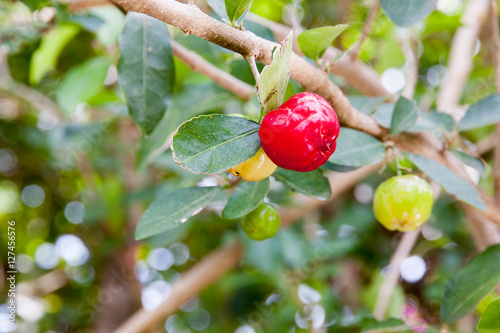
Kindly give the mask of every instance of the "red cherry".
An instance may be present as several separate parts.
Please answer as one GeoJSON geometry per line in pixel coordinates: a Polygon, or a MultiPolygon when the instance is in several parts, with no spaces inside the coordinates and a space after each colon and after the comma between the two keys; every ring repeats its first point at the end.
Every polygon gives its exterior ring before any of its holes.
{"type": "Polygon", "coordinates": [[[315,170],[326,162],[336,149],[336,142],[339,132],[339,120],[331,105],[323,98],[315,93],[303,92],[293,96],[278,108],[268,113],[263,119],[259,133],[262,147],[270,159],[278,166],[286,169],[304,172],[315,170]]]}

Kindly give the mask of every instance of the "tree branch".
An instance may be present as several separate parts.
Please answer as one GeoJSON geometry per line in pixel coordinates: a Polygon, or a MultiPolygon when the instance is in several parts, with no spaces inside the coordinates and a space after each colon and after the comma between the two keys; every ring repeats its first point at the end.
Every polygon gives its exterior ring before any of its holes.
{"type": "Polygon", "coordinates": [[[414,94],[418,78],[418,59],[416,53],[416,51],[412,45],[413,38],[410,31],[408,31],[407,35],[399,37],[399,42],[401,46],[405,56],[407,64],[407,80],[406,85],[401,95],[409,99],[413,99],[414,94]]]}
{"type": "MultiPolygon", "coordinates": [[[[178,280],[172,284],[172,295],[153,311],[141,309],[121,325],[114,333],[133,333],[148,332],[158,326],[167,317],[176,311],[178,307],[198,293],[204,288],[216,281],[228,271],[236,267],[243,255],[242,248],[240,242],[236,242],[224,247],[203,258],[200,262],[191,268],[178,280]]],[[[346,173],[329,172],[328,177],[331,184],[335,184],[332,188],[332,195],[328,201],[321,201],[300,195],[295,196],[300,199],[303,206],[284,210],[281,214],[281,227],[285,227],[297,221],[308,214],[329,203],[335,198],[356,184],[362,179],[380,169],[380,164],[365,167],[346,173]]]]}
{"type": "Polygon", "coordinates": [[[210,78],[217,84],[233,93],[237,96],[245,100],[249,100],[254,90],[252,86],[238,79],[215,66],[196,53],[189,50],[177,42],[172,40],[171,43],[172,43],[174,55],[187,65],[193,70],[202,74],[210,78]]]}
{"type": "Polygon", "coordinates": [[[370,9],[366,20],[362,30],[362,34],[360,39],[354,48],[349,51],[349,55],[351,60],[355,61],[358,59],[359,53],[363,43],[367,39],[370,34],[373,24],[377,17],[380,6],[379,0],[374,0],[374,1],[370,9]]]}
{"type": "Polygon", "coordinates": [[[452,42],[447,71],[441,86],[438,97],[437,104],[440,111],[450,114],[458,121],[463,115],[465,110],[458,107],[462,93],[472,68],[472,59],[477,40],[483,21],[484,23],[490,9],[490,0],[475,0],[473,1],[468,1],[462,16],[462,26],[457,29],[452,42]]]}
{"type": "Polygon", "coordinates": [[[421,232],[421,228],[414,231],[404,233],[396,249],[391,258],[389,266],[389,270],[381,287],[380,286],[378,297],[374,309],[373,315],[375,319],[380,320],[384,319],[386,311],[392,297],[392,295],[400,277],[400,267],[403,260],[407,258],[411,252],[421,232]]]}
{"type": "MultiPolygon", "coordinates": [[[[330,70],[335,74],[343,78],[347,84],[358,89],[364,94],[368,96],[381,96],[390,94],[380,82],[378,74],[371,68],[365,64],[359,61],[353,61],[348,57],[341,56],[338,60],[337,58],[342,52],[334,47],[329,47],[325,52],[322,58],[332,63],[330,70]]],[[[247,19],[260,24],[271,30],[277,40],[283,40],[289,33],[291,29],[286,26],[264,18],[252,13],[248,13],[247,19]]],[[[297,38],[298,34],[294,34],[294,38],[293,51],[299,55],[303,55],[297,43],[297,38]]]]}

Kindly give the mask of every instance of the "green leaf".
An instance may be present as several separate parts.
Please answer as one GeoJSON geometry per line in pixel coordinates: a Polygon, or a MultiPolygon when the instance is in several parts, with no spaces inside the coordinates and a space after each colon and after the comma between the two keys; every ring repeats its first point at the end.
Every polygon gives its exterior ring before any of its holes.
{"type": "Polygon", "coordinates": [[[384,96],[374,97],[369,97],[353,95],[348,95],[350,96],[347,96],[352,106],[354,107],[361,112],[366,114],[370,114],[383,102],[385,98],[384,96]]]}
{"type": "Polygon", "coordinates": [[[390,129],[390,133],[394,135],[405,131],[415,124],[419,118],[420,112],[416,105],[415,101],[400,97],[395,106],[393,111],[390,129]]]}
{"type": "Polygon", "coordinates": [[[75,37],[80,30],[78,26],[74,24],[62,24],[55,27],[42,37],[39,48],[33,53],[30,62],[30,84],[34,85],[39,83],[42,79],[49,71],[54,70],[57,64],[57,61],[61,52],[67,44],[69,42],[75,37]]]}
{"type": "Polygon", "coordinates": [[[485,167],[483,162],[479,159],[475,157],[460,151],[455,150],[451,150],[452,154],[459,160],[466,165],[473,168],[478,171],[481,177],[484,177],[485,173],[485,167]]]}
{"type": "Polygon", "coordinates": [[[306,195],[323,201],[328,199],[331,195],[331,188],[328,179],[324,177],[322,171],[318,169],[310,172],[300,172],[289,170],[279,168],[273,175],[277,180],[282,182],[293,190],[306,195]]]}
{"type": "Polygon", "coordinates": [[[303,32],[298,36],[297,41],[300,48],[304,55],[314,60],[321,58],[327,48],[332,45],[333,41],[346,29],[347,29],[348,25],[344,24],[340,24],[335,26],[329,26],[308,30],[303,32]]]}
{"type": "Polygon", "coordinates": [[[181,124],[192,117],[199,114],[214,110],[222,109],[227,102],[236,98],[233,94],[219,87],[212,83],[206,84],[190,85],[188,89],[174,95],[168,112],[165,113],[161,121],[149,136],[143,136],[140,141],[140,148],[138,154],[137,162],[138,168],[141,168],[168,149],[170,145],[166,145],[167,138],[181,124]]]}
{"type": "Polygon", "coordinates": [[[500,122],[500,94],[494,94],[496,95],[491,95],[485,98],[473,105],[469,108],[464,116],[460,121],[457,126],[458,131],[465,131],[485,126],[494,124],[500,122]]]}
{"type": "Polygon", "coordinates": [[[408,27],[425,18],[434,10],[437,0],[380,0],[381,6],[385,13],[397,26],[408,27]]]}
{"type": "Polygon", "coordinates": [[[268,178],[259,181],[245,182],[238,186],[230,198],[222,213],[222,217],[226,219],[232,219],[244,216],[252,211],[263,201],[269,190],[270,182],[268,178]]]}
{"type": "Polygon", "coordinates": [[[481,210],[486,211],[486,205],[478,192],[468,183],[445,166],[429,158],[420,155],[404,152],[405,156],[414,164],[436,182],[442,186],[446,191],[458,199],[467,203],[481,210]]]}
{"type": "Polygon", "coordinates": [[[150,134],[162,118],[169,104],[174,85],[175,73],[172,51],[168,30],[163,22],[146,15],[129,11],[125,20],[125,27],[119,39],[120,53],[120,60],[118,66],[118,81],[125,94],[130,115],[145,134],[150,134]]]}
{"type": "Polygon", "coordinates": [[[500,298],[499,298],[489,304],[483,313],[480,319],[477,327],[480,333],[500,333],[500,298]]]}
{"type": "Polygon", "coordinates": [[[422,113],[416,124],[415,124],[408,129],[407,132],[415,132],[430,131],[436,133],[450,132],[453,128],[454,124],[454,120],[452,116],[442,113],[435,111],[430,112],[422,113]]]}
{"type": "Polygon", "coordinates": [[[243,20],[245,14],[248,12],[253,1],[254,0],[225,0],[225,4],[226,12],[228,16],[231,23],[235,24],[237,20],[238,20],[241,16],[243,20]]]}
{"type": "Polygon", "coordinates": [[[63,78],[58,87],[58,91],[56,99],[62,110],[72,115],[76,110],[78,104],[87,102],[93,97],[97,95],[103,88],[104,80],[111,62],[109,58],[105,57],[96,57],[98,58],[93,58],[78,66],[71,69],[63,78]]]}
{"type": "MultiPolygon", "coordinates": [[[[481,300],[484,297],[500,282],[500,245],[497,244],[488,248],[484,251],[476,256],[447,283],[443,292],[441,300],[441,320],[445,323],[451,324],[474,309],[481,300]]],[[[498,313],[497,315],[497,324],[498,322],[498,313]]]]}
{"type": "Polygon", "coordinates": [[[139,221],[136,229],[135,236],[136,241],[174,228],[202,210],[215,196],[220,191],[220,187],[193,187],[191,188],[185,188],[173,191],[158,198],[149,206],[139,221]]]}
{"type": "Polygon", "coordinates": [[[383,332],[386,330],[390,331],[394,331],[395,328],[400,328],[397,332],[410,331],[412,330],[406,326],[404,322],[400,319],[394,318],[390,318],[380,321],[375,320],[377,319],[371,318],[364,318],[361,323],[362,331],[367,333],[372,332],[383,332]]]}
{"type": "Polygon", "coordinates": [[[292,31],[286,38],[285,38],[280,47],[273,52],[273,57],[272,64],[264,67],[260,76],[258,84],[258,92],[264,113],[272,111],[281,105],[283,101],[288,84],[290,73],[290,68],[289,64],[292,53],[292,31]]]}
{"type": "Polygon", "coordinates": [[[385,158],[386,152],[386,147],[382,142],[363,132],[348,128],[341,127],[337,142],[337,147],[335,152],[329,159],[327,163],[330,163],[342,166],[357,167],[374,164],[379,162],[385,158]]]}
{"type": "Polygon", "coordinates": [[[384,103],[378,107],[377,110],[374,115],[377,122],[382,126],[386,128],[390,128],[393,114],[395,106],[395,104],[391,103],[384,103]]]}
{"type": "Polygon", "coordinates": [[[230,21],[226,9],[225,0],[208,0],[207,2],[208,4],[215,13],[221,18],[227,20],[225,21],[230,21]]]}
{"type": "Polygon", "coordinates": [[[213,174],[222,172],[254,156],[260,147],[260,140],[258,136],[259,124],[250,120],[243,118],[224,115],[203,115],[192,119],[182,124],[173,138],[172,143],[173,156],[176,163],[182,168],[193,173],[202,173],[213,174]]]}

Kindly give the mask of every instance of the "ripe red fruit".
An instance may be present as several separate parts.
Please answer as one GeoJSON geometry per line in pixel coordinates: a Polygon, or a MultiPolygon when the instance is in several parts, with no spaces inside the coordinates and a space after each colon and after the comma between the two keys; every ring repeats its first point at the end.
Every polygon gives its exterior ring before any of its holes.
{"type": "Polygon", "coordinates": [[[278,166],[286,169],[304,172],[315,170],[326,162],[336,149],[336,142],[339,132],[339,122],[336,114],[330,104],[323,98],[315,93],[303,92],[293,96],[278,108],[268,113],[263,119],[261,127],[258,133],[261,141],[262,147],[270,159],[278,166]]]}

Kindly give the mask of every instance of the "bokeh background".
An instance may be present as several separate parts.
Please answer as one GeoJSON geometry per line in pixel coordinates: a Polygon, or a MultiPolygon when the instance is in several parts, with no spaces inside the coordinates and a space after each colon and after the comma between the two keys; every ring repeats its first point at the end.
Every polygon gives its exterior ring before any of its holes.
{"type": "MultiPolygon", "coordinates": [[[[279,233],[272,239],[258,244],[243,237],[236,220],[223,220],[220,214],[228,195],[222,193],[206,210],[174,230],[139,242],[133,239],[135,226],[145,208],[159,195],[186,186],[218,184],[216,178],[191,174],[175,166],[169,149],[150,159],[139,130],[128,116],[123,94],[117,82],[118,38],[124,25],[124,14],[115,6],[97,1],[1,1],[0,5],[0,255],[0,333],[15,331],[5,322],[6,280],[6,222],[16,221],[18,332],[110,332],[141,307],[152,310],[171,295],[173,283],[209,253],[239,237],[244,243],[244,259],[239,266],[188,301],[155,332],[358,332],[361,320],[372,311],[389,259],[402,235],[382,229],[373,216],[371,202],[375,187],[394,172],[390,165],[381,173],[371,175],[326,206],[279,233]]],[[[388,313],[392,316],[410,318],[416,323],[439,323],[439,301],[444,285],[476,251],[463,215],[454,200],[444,193],[436,203],[431,219],[425,226],[413,254],[401,266],[402,282],[395,290],[388,313]]],[[[422,108],[432,109],[446,68],[452,37],[460,22],[464,4],[461,0],[439,0],[436,11],[411,29],[418,38],[419,77],[415,96],[422,108]]],[[[335,42],[335,47],[346,51],[358,41],[372,1],[302,1],[254,0],[251,12],[286,25],[292,24],[288,15],[293,5],[306,29],[343,23],[350,26],[335,42]]],[[[175,94],[169,111],[171,132],[184,120],[201,113],[235,113],[254,114],[259,111],[254,101],[243,101],[175,58],[175,94]]],[[[360,51],[360,58],[380,74],[383,85],[393,94],[405,86],[406,61],[398,39],[403,33],[379,10],[371,32],[360,51]]],[[[171,37],[213,64],[249,84],[255,83],[249,66],[242,57],[191,35],[187,36],[170,26],[171,37]]],[[[473,70],[463,95],[463,104],[473,103],[494,92],[492,51],[487,23],[477,42],[473,70]]],[[[482,188],[492,193],[492,126],[464,133],[468,141],[483,144],[482,158],[487,162],[485,177],[475,174],[482,188]]],[[[281,208],[293,205],[296,195],[275,181],[267,198],[281,208]]],[[[358,107],[374,108],[378,102],[365,97],[332,74],[332,78],[358,107]]],[[[265,27],[249,20],[244,28],[273,41],[273,34],[265,27]]],[[[286,95],[300,92],[300,86],[292,80],[286,95]]]]}

